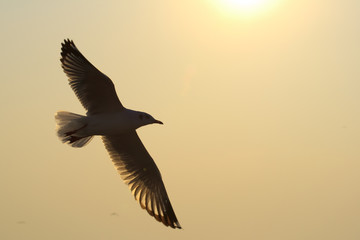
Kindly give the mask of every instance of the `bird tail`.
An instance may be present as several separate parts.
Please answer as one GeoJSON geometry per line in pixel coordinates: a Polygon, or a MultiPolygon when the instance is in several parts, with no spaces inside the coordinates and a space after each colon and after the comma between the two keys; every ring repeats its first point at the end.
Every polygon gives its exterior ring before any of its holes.
{"type": "Polygon", "coordinates": [[[79,148],[84,146],[89,143],[93,136],[81,136],[78,130],[81,130],[87,126],[86,122],[84,120],[85,116],[79,115],[74,113],[63,111],[58,111],[55,115],[56,126],[57,134],[61,141],[70,145],[73,147],[77,147],[79,148]]]}

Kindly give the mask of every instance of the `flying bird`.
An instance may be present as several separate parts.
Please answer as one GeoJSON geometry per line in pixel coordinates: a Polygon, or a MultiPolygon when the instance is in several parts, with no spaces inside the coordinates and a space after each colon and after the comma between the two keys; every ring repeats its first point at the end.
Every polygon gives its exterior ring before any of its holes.
{"type": "Polygon", "coordinates": [[[57,134],[62,142],[78,148],[85,146],[96,135],[100,135],[107,150],[116,168],[123,180],[129,187],[133,195],[143,209],[146,209],[149,214],[165,225],[174,228],[181,228],[173,209],[168,196],[159,170],[137,134],[136,129],[149,124],[163,124],[161,121],[157,120],[149,114],[144,112],[131,110],[124,107],[117,96],[113,83],[110,78],[101,72],[88,61],[77,48],[72,40],[66,39],[62,44],[60,60],[64,71],[68,78],[68,82],[83,106],[87,111],[86,116],[64,111],[60,111],[55,114],[55,118],[57,125],[57,134]]]}

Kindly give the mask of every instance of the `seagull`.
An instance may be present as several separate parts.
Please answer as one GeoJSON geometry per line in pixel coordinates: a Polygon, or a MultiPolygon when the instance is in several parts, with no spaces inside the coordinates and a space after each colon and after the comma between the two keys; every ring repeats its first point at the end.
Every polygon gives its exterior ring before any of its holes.
{"type": "Polygon", "coordinates": [[[116,93],[114,85],[110,78],[105,75],[89,62],[77,48],[72,40],[66,39],[62,44],[60,61],[63,69],[68,78],[69,84],[83,106],[87,111],[86,116],[64,111],[59,111],[55,114],[55,118],[57,127],[57,134],[61,141],[68,144],[73,147],[79,148],[85,146],[96,135],[100,135],[105,146],[116,168],[124,182],[128,185],[133,195],[143,209],[144,209],[158,221],[172,228],[181,228],[171,204],[164,185],[160,172],[152,158],[141,141],[136,131],[137,128],[151,124],[163,124],[161,121],[157,120],[149,114],[144,112],[131,110],[124,107],[121,103],[116,93]]]}

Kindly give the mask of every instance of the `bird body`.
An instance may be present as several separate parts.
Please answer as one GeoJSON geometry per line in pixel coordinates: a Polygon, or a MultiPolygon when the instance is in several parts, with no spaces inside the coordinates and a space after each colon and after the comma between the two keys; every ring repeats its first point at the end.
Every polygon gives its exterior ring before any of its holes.
{"type": "Polygon", "coordinates": [[[151,116],[147,114],[142,112],[126,109],[124,109],[118,112],[98,114],[96,115],[90,115],[86,117],[88,123],[88,127],[84,129],[90,135],[115,135],[122,134],[130,130],[134,130],[140,127],[153,123],[159,123],[161,122],[151,117],[147,118],[143,117],[144,115],[151,116]]]}
{"type": "Polygon", "coordinates": [[[71,40],[65,40],[62,44],[61,61],[63,70],[69,78],[69,84],[84,107],[87,111],[86,116],[64,111],[60,111],[55,114],[55,118],[57,125],[57,134],[61,141],[75,147],[82,147],[89,143],[94,136],[100,135],[109,154],[116,168],[124,181],[129,187],[132,193],[142,208],[146,209],[149,214],[165,225],[174,228],[181,228],[170,202],[159,170],[152,158],[142,143],[136,132],[139,127],[154,123],[163,124],[161,121],[157,120],[147,113],[128,109],[123,106],[118,98],[113,84],[111,80],[92,65],[79,51],[71,40]]]}
{"type": "MultiPolygon", "coordinates": [[[[57,131],[61,133],[65,132],[72,134],[64,135],[62,136],[66,137],[62,139],[65,143],[68,136],[74,136],[82,138],[97,135],[116,135],[123,134],[127,132],[149,124],[156,123],[162,124],[161,121],[156,120],[147,113],[126,109],[115,112],[97,114],[93,115],[91,114],[87,116],[77,115],[79,116],[75,121],[79,122],[75,127],[64,130],[57,131]]],[[[61,122],[61,118],[62,114],[66,113],[62,111],[56,114],[56,119],[61,122]]],[[[61,134],[59,136],[61,139],[61,134]]]]}

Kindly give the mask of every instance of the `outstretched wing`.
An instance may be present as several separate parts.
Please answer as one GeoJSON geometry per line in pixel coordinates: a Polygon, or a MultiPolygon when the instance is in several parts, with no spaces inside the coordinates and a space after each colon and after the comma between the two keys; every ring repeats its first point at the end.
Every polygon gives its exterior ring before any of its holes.
{"type": "Polygon", "coordinates": [[[69,83],[78,98],[84,107],[88,112],[91,115],[99,113],[119,111],[124,108],[118,98],[113,84],[111,79],[94,67],[80,52],[76,47],[73,41],[68,39],[62,43],[61,54],[61,60],[63,70],[69,78],[69,83]]]}
{"type": "Polygon", "coordinates": [[[165,225],[174,228],[181,228],[170,202],[159,171],[155,163],[145,148],[135,131],[130,132],[122,135],[112,136],[103,136],[102,138],[106,148],[108,151],[110,156],[122,178],[129,186],[130,189],[135,198],[140,204],[142,208],[147,210],[147,212],[157,220],[161,222],[165,225]]]}

